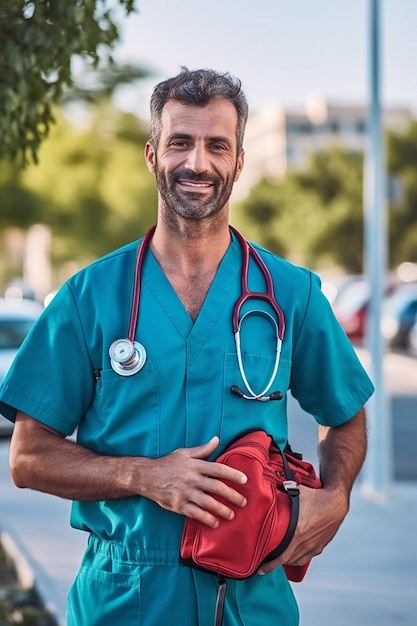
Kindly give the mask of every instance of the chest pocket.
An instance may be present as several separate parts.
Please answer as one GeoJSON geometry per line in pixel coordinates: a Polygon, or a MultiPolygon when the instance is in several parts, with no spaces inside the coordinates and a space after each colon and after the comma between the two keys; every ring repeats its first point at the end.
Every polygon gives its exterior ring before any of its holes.
{"type": "MultiPolygon", "coordinates": [[[[286,415],[286,397],[289,387],[291,367],[291,362],[281,359],[279,365],[278,370],[268,394],[280,390],[284,397],[280,400],[267,401],[247,400],[236,396],[229,390],[233,385],[237,385],[248,395],[247,391],[238,368],[236,353],[226,353],[224,364],[224,394],[221,427],[221,442],[225,445],[239,433],[252,428],[261,428],[274,435],[279,439],[285,439],[287,430],[286,415]]],[[[243,353],[242,358],[244,371],[250,385],[255,393],[260,393],[268,383],[274,368],[275,359],[271,356],[243,353]]]]}
{"type": "Polygon", "coordinates": [[[80,425],[79,434],[79,441],[86,444],[90,448],[99,450],[103,453],[113,453],[137,456],[143,455],[155,458],[159,453],[159,433],[160,411],[159,394],[152,362],[147,361],[142,369],[137,373],[131,376],[120,376],[111,369],[102,370],[100,381],[96,384],[96,392],[92,406],[80,425]]]}

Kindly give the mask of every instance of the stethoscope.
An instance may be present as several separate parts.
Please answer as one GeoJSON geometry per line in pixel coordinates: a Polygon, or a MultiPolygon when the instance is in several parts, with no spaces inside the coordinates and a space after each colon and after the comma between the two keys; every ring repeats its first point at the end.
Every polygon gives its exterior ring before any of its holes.
{"type": "MultiPolygon", "coordinates": [[[[234,227],[229,226],[241,245],[242,253],[241,286],[241,294],[235,304],[232,319],[234,337],[236,348],[239,371],[243,381],[246,391],[234,384],[229,390],[236,396],[249,400],[269,401],[282,399],[283,395],[281,391],[269,393],[278,370],[285,329],[284,315],[275,298],[273,283],[271,275],[266,265],[256,250],[234,227]],[[262,315],[274,328],[276,344],[274,366],[269,380],[264,389],[259,393],[255,392],[249,382],[244,369],[241,346],[240,334],[243,321],[252,315],[262,315]],[[255,292],[249,291],[248,278],[250,255],[263,274],[266,284],[266,292],[255,292]],[[242,305],[250,299],[260,299],[267,302],[276,313],[277,319],[267,311],[259,310],[250,310],[240,316],[242,305]]],[[[114,371],[121,376],[132,376],[141,370],[147,360],[146,351],[143,345],[135,340],[138,317],[141,286],[141,276],[145,254],[155,230],[155,225],[145,234],[138,252],[135,271],[131,313],[128,337],[114,341],[109,348],[110,364],[114,371]]]]}

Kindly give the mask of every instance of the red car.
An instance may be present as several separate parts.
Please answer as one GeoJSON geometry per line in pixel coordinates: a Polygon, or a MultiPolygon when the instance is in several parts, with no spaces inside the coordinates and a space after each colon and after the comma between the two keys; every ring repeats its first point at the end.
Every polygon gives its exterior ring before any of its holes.
{"type": "MultiPolygon", "coordinates": [[[[349,338],[353,341],[361,341],[365,338],[367,312],[370,295],[370,291],[368,282],[365,278],[361,278],[348,283],[339,293],[333,303],[334,312],[336,316],[349,338]]],[[[394,280],[388,280],[386,284],[385,295],[391,294],[400,283],[394,280]]]]}

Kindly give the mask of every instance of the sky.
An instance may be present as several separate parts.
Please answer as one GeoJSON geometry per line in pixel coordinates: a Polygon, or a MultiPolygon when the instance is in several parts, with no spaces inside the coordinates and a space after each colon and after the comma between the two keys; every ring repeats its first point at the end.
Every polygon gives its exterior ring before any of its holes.
{"type": "MultiPolygon", "coordinates": [[[[140,13],[119,20],[122,41],[118,44],[115,56],[119,61],[133,61],[143,64],[154,73],[150,79],[119,92],[117,104],[147,119],[149,97],[154,84],[177,73],[183,64],[192,69],[207,67],[230,72],[241,79],[253,113],[271,104],[303,110],[308,96],[317,95],[335,103],[367,104],[369,91],[369,38],[370,28],[369,9],[371,0],[205,0],[136,0],[140,13]]],[[[417,116],[417,0],[380,0],[381,48],[381,100],[383,105],[409,107],[417,116]]]]}

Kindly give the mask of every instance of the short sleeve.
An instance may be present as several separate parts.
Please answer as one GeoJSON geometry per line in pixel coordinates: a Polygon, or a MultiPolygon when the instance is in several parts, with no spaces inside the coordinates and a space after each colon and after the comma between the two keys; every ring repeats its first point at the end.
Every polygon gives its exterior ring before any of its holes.
{"type": "Polygon", "coordinates": [[[303,320],[294,341],[292,372],[290,386],[293,395],[305,411],[313,415],[319,423],[331,426],[339,425],[349,420],[362,408],[374,391],[373,385],[357,356],[353,346],[335,317],[330,304],[320,289],[320,279],[315,275],[310,273],[310,292],[303,320]]]}
{"type": "Polygon", "coordinates": [[[0,412],[13,422],[18,411],[22,411],[51,427],[67,435],[72,433],[90,404],[94,389],[94,377],[76,305],[68,284],[64,285],[45,310],[23,343],[10,369],[0,388],[0,412]]]}

